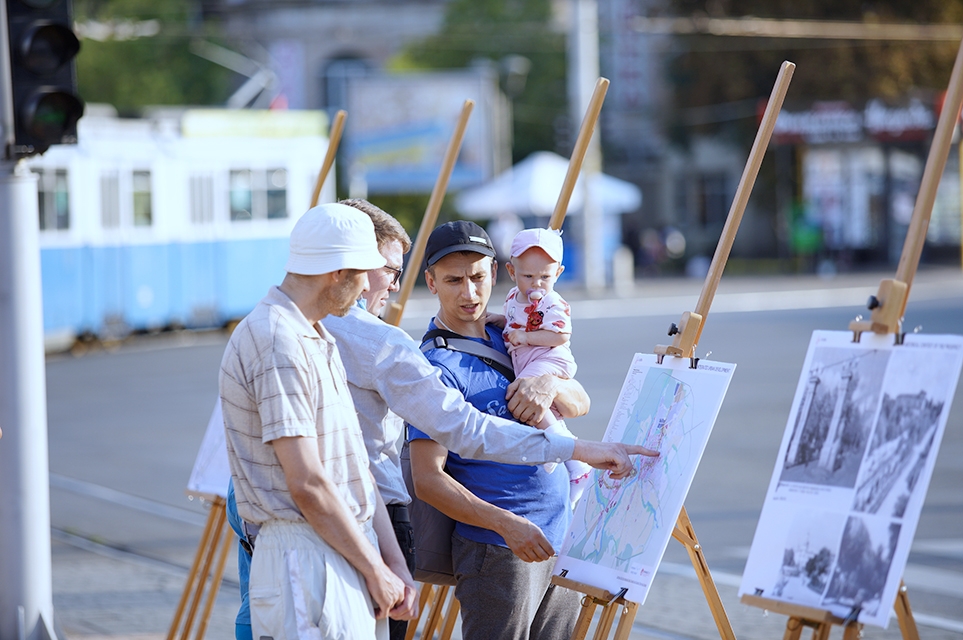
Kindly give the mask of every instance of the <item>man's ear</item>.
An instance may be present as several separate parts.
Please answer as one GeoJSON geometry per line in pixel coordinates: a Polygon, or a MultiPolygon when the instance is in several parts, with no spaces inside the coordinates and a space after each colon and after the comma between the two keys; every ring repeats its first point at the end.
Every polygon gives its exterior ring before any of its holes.
{"type": "Polygon", "coordinates": [[[437,290],[435,286],[434,279],[430,269],[426,269],[424,272],[424,276],[427,286],[429,290],[433,295],[437,295],[437,290]]]}
{"type": "Polygon", "coordinates": [[[492,257],[492,285],[496,284],[497,277],[498,265],[496,260],[492,257]]]}

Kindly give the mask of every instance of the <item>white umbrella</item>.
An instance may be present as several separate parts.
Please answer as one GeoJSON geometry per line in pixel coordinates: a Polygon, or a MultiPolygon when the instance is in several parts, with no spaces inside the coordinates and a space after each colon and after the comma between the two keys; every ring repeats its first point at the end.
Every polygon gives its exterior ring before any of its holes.
{"type": "MultiPolygon", "coordinates": [[[[550,216],[554,211],[568,168],[568,160],[554,153],[542,151],[532,154],[510,169],[504,172],[486,184],[464,190],[455,198],[455,206],[461,214],[477,219],[487,219],[503,214],[550,216]]],[[[617,214],[635,210],[641,205],[642,197],[641,190],[632,183],[599,173],[593,177],[592,186],[593,196],[599,200],[603,214],[617,214]]],[[[585,196],[584,176],[580,175],[569,203],[569,215],[576,213],[582,208],[585,196]]]]}

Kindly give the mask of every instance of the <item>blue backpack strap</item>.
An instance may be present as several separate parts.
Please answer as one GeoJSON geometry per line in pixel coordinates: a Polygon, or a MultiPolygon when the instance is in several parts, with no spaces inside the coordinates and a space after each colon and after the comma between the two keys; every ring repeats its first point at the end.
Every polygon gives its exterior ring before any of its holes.
{"type": "Polygon", "coordinates": [[[515,379],[515,375],[511,358],[507,355],[498,350],[450,331],[441,329],[435,329],[427,332],[422,339],[421,350],[425,353],[433,349],[442,348],[475,356],[500,373],[512,383],[515,379]]]}

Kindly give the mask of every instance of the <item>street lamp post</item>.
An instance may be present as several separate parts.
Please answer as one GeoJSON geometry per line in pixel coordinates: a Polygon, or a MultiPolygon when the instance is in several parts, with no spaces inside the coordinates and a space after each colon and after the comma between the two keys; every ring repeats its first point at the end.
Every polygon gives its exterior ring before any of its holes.
{"type": "MultiPolygon", "coordinates": [[[[570,101],[571,123],[578,123],[587,109],[599,74],[598,9],[597,0],[572,0],[572,22],[568,48],[568,82],[570,101]]],[[[582,277],[584,286],[590,291],[598,291],[606,287],[602,212],[597,195],[591,191],[592,178],[600,172],[602,161],[599,129],[590,142],[583,162],[582,177],[585,193],[580,229],[582,240],[582,277]]]]}

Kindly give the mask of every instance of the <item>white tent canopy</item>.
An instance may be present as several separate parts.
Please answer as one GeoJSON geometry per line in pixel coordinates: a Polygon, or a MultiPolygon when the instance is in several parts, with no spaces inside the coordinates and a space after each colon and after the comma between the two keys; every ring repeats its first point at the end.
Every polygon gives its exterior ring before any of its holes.
{"type": "MultiPolygon", "coordinates": [[[[554,211],[568,168],[569,161],[555,153],[542,151],[534,153],[510,169],[504,172],[486,184],[464,190],[455,198],[455,206],[462,215],[477,219],[487,219],[510,213],[520,216],[550,216],[554,211]]],[[[641,205],[642,197],[641,190],[632,183],[599,173],[594,176],[591,185],[593,196],[599,200],[603,214],[617,214],[635,210],[641,205]]],[[[585,200],[585,178],[583,173],[578,179],[569,204],[569,215],[579,213],[585,200]]]]}

